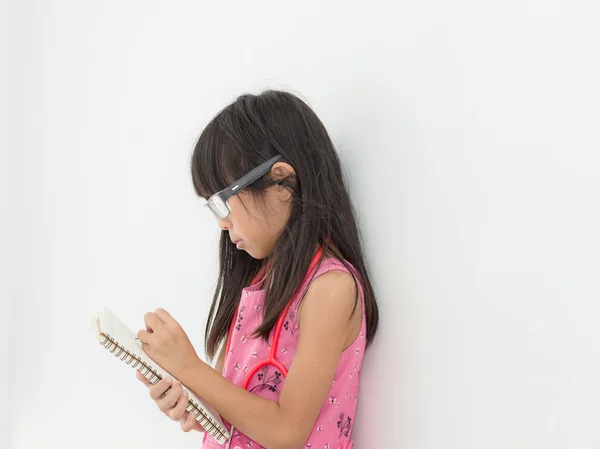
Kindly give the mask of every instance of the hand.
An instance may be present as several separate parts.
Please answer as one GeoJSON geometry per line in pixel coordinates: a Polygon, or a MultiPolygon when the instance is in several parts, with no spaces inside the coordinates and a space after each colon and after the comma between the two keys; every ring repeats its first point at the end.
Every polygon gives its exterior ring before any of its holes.
{"type": "Polygon", "coordinates": [[[154,313],[150,312],[144,316],[146,330],[141,330],[136,334],[142,344],[142,348],[147,355],[175,378],[181,379],[182,372],[189,368],[202,362],[197,355],[187,335],[180,325],[171,316],[166,310],[158,308],[154,313]]]}
{"type": "Polygon", "coordinates": [[[193,415],[185,410],[188,403],[188,394],[177,381],[173,386],[173,380],[170,376],[161,380],[153,386],[140,372],[136,372],[136,377],[149,388],[150,397],[154,400],[160,410],[171,419],[175,421],[179,421],[181,427],[184,432],[188,432],[193,429],[197,431],[204,431],[204,429],[196,420],[193,415]]]}

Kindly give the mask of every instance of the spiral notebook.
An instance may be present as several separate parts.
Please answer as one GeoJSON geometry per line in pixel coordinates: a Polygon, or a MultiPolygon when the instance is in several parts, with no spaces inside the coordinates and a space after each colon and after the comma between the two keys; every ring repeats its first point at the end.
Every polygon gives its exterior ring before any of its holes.
{"type": "MultiPolygon", "coordinates": [[[[152,360],[143,350],[141,344],[136,338],[135,334],[122,323],[106,306],[103,312],[99,313],[93,320],[91,330],[101,345],[116,357],[141,373],[154,385],[166,376],[171,375],[152,360]]],[[[229,437],[229,432],[215,410],[201,400],[186,387],[182,385],[189,395],[186,409],[189,413],[193,413],[198,423],[222,445],[229,437]]]]}

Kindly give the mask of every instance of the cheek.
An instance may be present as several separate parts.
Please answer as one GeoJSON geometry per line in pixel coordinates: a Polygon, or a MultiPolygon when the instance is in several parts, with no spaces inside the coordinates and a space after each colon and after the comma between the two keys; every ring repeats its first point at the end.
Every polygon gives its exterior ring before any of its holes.
{"type": "Polygon", "coordinates": [[[267,236],[265,233],[265,231],[261,225],[261,223],[252,220],[244,223],[242,228],[240,228],[240,232],[243,232],[243,236],[247,239],[248,243],[253,246],[260,246],[264,243],[263,241],[267,236]]]}
{"type": "Polygon", "coordinates": [[[261,214],[252,207],[252,203],[250,199],[244,197],[244,203],[237,202],[236,213],[234,218],[232,221],[236,230],[242,234],[240,238],[255,239],[261,236],[264,219],[261,214]]]}

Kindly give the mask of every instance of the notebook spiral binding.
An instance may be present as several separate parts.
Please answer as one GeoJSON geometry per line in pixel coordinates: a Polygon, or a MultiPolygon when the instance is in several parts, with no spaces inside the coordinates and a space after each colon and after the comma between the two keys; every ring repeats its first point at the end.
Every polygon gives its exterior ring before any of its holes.
{"type": "MultiPolygon", "coordinates": [[[[146,363],[134,354],[127,350],[116,341],[108,334],[103,334],[104,340],[98,342],[111,352],[114,356],[119,358],[138,371],[154,385],[160,381],[163,377],[150,365],[146,363]]],[[[227,439],[228,431],[215,423],[210,417],[206,416],[203,408],[197,403],[190,398],[186,409],[189,413],[193,413],[196,419],[204,428],[208,432],[218,441],[223,441],[227,439]]]]}

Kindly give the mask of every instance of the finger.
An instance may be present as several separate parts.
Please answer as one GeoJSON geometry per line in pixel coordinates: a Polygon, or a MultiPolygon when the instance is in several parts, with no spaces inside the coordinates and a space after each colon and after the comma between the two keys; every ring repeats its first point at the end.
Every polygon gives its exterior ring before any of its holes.
{"type": "Polygon", "coordinates": [[[199,427],[201,430],[201,426],[197,422],[195,418],[193,413],[187,413],[186,419],[185,420],[181,425],[181,427],[184,432],[188,432],[193,429],[199,427]]]}
{"type": "Polygon", "coordinates": [[[184,415],[186,411],[186,408],[188,404],[188,394],[186,390],[183,390],[177,401],[176,405],[169,411],[169,416],[174,420],[179,421],[184,415]]]}
{"type": "Polygon", "coordinates": [[[143,344],[147,344],[149,343],[152,336],[153,335],[149,332],[145,330],[141,330],[137,332],[137,337],[142,343],[143,344]]]}
{"type": "Polygon", "coordinates": [[[142,349],[146,355],[152,355],[151,353],[151,349],[150,345],[146,343],[142,343],[142,349]]]}
{"type": "Polygon", "coordinates": [[[155,310],[155,314],[162,322],[166,324],[170,324],[171,322],[175,321],[171,315],[164,309],[160,308],[159,308],[155,310]]]}
{"type": "Polygon", "coordinates": [[[148,332],[151,332],[157,329],[162,326],[164,326],[164,324],[160,318],[155,314],[151,312],[149,312],[144,315],[144,321],[146,325],[148,332]]]}
{"type": "Polygon", "coordinates": [[[149,387],[149,393],[152,399],[156,401],[172,386],[173,380],[170,376],[161,380],[156,384],[149,387]]]}
{"type": "Polygon", "coordinates": [[[179,420],[179,422],[181,429],[185,432],[187,432],[185,424],[188,418],[189,414],[187,411],[179,420]]]}
{"type": "Polygon", "coordinates": [[[137,371],[136,372],[136,377],[141,381],[148,387],[152,386],[151,382],[147,379],[145,378],[141,372],[137,371]]]}
{"type": "Polygon", "coordinates": [[[159,408],[162,412],[170,416],[168,412],[174,407],[182,393],[182,388],[180,383],[175,382],[172,388],[168,391],[161,398],[156,401],[159,408]]]}
{"type": "Polygon", "coordinates": [[[187,420],[188,415],[187,411],[179,420],[180,427],[185,431],[184,428],[185,421],[187,420]]]}

